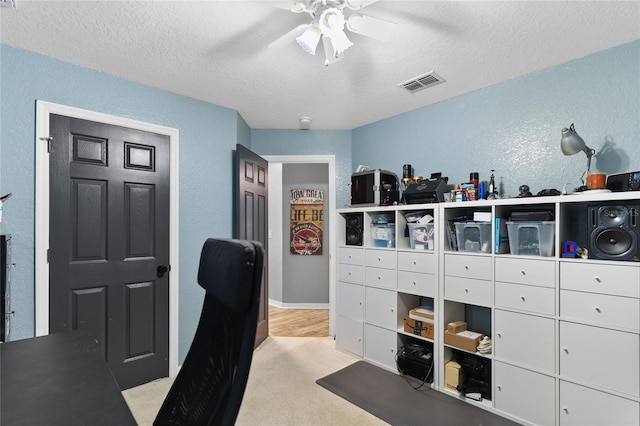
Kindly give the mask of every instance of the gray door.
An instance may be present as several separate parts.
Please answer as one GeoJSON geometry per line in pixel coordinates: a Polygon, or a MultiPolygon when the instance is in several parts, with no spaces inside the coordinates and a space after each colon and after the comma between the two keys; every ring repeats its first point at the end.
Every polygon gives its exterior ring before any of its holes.
{"type": "Polygon", "coordinates": [[[55,115],[50,116],[50,246],[49,257],[50,279],[50,333],[80,329],[91,332],[101,346],[103,354],[121,388],[125,389],[168,375],[169,233],[169,138],[164,135],[55,115]]]}
{"type": "Polygon", "coordinates": [[[236,148],[234,168],[235,170],[234,187],[234,238],[253,240],[259,241],[263,245],[265,253],[261,289],[261,295],[255,346],[256,347],[266,339],[269,333],[268,324],[268,251],[267,227],[268,175],[268,162],[264,159],[243,146],[238,144],[236,148]]]}

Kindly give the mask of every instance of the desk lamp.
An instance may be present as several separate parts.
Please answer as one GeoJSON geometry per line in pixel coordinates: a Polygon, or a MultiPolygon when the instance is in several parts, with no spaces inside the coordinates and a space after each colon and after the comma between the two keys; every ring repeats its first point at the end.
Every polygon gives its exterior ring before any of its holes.
{"type": "Polygon", "coordinates": [[[562,136],[561,141],[561,149],[564,155],[574,155],[581,151],[585,153],[587,157],[587,168],[586,173],[583,173],[580,178],[583,184],[585,183],[584,176],[590,172],[591,157],[595,154],[595,150],[587,146],[582,138],[576,133],[573,122],[569,128],[563,128],[561,132],[562,136]]]}

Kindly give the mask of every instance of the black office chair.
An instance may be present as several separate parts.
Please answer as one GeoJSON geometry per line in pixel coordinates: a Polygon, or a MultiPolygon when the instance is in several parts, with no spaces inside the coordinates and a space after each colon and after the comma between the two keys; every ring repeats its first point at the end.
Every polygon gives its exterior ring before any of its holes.
{"type": "Polygon", "coordinates": [[[208,239],[204,244],[201,255],[197,282],[207,291],[198,327],[186,358],[155,420],[153,425],[233,425],[237,417],[247,382],[254,346],[257,324],[263,263],[263,248],[259,242],[237,240],[208,239]]]}

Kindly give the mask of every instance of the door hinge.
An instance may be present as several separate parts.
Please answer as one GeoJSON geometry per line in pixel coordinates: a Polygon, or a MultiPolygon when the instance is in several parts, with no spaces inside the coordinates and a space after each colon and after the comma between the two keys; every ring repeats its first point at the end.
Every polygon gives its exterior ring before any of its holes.
{"type": "Polygon", "coordinates": [[[40,137],[39,139],[47,142],[47,153],[50,153],[51,151],[51,142],[53,141],[53,137],[49,136],[47,137],[40,137]]]}

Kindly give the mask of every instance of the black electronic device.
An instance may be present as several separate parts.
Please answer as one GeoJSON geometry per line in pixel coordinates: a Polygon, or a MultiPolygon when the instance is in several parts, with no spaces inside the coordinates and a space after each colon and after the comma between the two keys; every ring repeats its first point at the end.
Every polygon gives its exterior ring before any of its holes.
{"type": "Polygon", "coordinates": [[[631,172],[613,175],[608,176],[606,186],[606,188],[612,191],[617,192],[632,191],[636,191],[640,190],[640,171],[634,171],[636,172],[631,172]]]}
{"type": "Polygon", "coordinates": [[[397,367],[399,372],[406,376],[410,376],[424,382],[432,382],[433,364],[433,355],[432,351],[421,345],[409,343],[401,348],[397,357],[397,367]]]}
{"type": "Polygon", "coordinates": [[[588,257],[593,259],[616,260],[639,261],[638,254],[638,240],[640,234],[638,220],[640,205],[626,204],[616,204],[614,205],[593,205],[588,207],[589,234],[588,239],[588,257]]]}
{"type": "Polygon", "coordinates": [[[399,201],[398,177],[393,173],[385,170],[376,169],[374,170],[369,170],[353,173],[351,177],[351,205],[368,206],[393,205],[399,201]]]}
{"type": "Polygon", "coordinates": [[[347,213],[345,216],[346,230],[345,241],[346,245],[363,246],[363,212],[355,212],[353,213],[347,213]]]}
{"type": "Polygon", "coordinates": [[[444,201],[444,192],[446,191],[448,179],[447,177],[442,177],[440,173],[433,173],[430,178],[421,181],[409,183],[403,194],[404,203],[411,204],[435,203],[444,201]]]}
{"type": "Polygon", "coordinates": [[[470,354],[461,354],[457,361],[460,365],[463,371],[464,381],[457,386],[457,390],[463,395],[474,394],[480,394],[482,398],[491,400],[491,360],[470,354]]]}

